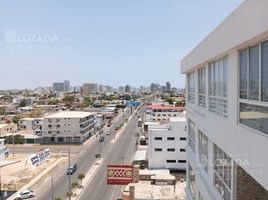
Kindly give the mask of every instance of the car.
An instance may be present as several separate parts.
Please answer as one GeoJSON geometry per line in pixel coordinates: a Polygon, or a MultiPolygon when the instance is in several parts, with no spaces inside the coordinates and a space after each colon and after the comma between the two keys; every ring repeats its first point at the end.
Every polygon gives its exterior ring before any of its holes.
{"type": "Polygon", "coordinates": [[[75,172],[77,169],[77,164],[73,164],[70,168],[67,169],[67,175],[72,175],[74,172],[75,174],[75,172]]]}
{"type": "Polygon", "coordinates": [[[111,123],[110,123],[106,126],[109,127],[111,126],[111,123]]]}
{"type": "Polygon", "coordinates": [[[107,131],[106,135],[110,135],[112,133],[108,132],[107,131]]]}
{"type": "Polygon", "coordinates": [[[17,195],[15,199],[18,200],[26,199],[35,197],[35,193],[31,190],[24,190],[22,191],[17,195]]]}
{"type": "Polygon", "coordinates": [[[103,134],[103,130],[100,130],[99,133],[100,135],[103,134]]]}

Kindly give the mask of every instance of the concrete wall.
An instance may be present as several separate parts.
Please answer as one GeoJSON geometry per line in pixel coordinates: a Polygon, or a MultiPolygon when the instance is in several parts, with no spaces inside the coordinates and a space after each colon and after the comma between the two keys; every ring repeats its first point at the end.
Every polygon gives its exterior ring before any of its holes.
{"type": "Polygon", "coordinates": [[[161,125],[157,126],[153,126],[153,129],[149,129],[148,140],[148,156],[149,168],[154,169],[162,169],[166,168],[177,169],[186,169],[186,163],[178,163],[178,160],[186,160],[186,152],[180,152],[180,149],[185,149],[186,143],[185,141],[181,141],[179,137],[186,137],[186,134],[184,129],[185,127],[185,122],[170,122],[170,129],[164,128],[158,128],[156,127],[161,127],[161,125]],[[176,163],[167,163],[166,160],[176,160],[176,163]],[[174,148],[175,150],[174,152],[170,152],[166,150],[169,148],[174,148]],[[162,148],[162,152],[155,151],[155,148],[162,148]],[[173,137],[176,139],[174,140],[167,140],[167,137],[173,137]],[[162,137],[162,140],[157,140],[153,139],[156,137],[162,137]]]}

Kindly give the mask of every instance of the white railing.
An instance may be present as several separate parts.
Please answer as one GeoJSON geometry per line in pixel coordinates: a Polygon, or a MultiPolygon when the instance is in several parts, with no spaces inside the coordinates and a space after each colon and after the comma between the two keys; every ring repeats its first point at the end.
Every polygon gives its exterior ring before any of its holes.
{"type": "Polygon", "coordinates": [[[226,97],[218,97],[210,96],[209,99],[209,111],[210,111],[216,114],[227,118],[228,116],[228,101],[226,97]]]}

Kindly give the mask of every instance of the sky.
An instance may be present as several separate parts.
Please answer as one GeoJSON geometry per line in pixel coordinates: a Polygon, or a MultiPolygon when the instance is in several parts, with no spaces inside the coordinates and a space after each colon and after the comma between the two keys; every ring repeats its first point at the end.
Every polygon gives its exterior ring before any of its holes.
{"type": "Polygon", "coordinates": [[[174,87],[184,88],[185,82],[185,76],[180,74],[180,61],[185,56],[229,15],[235,9],[240,5],[243,0],[74,0],[23,0],[0,1],[0,89],[14,89],[35,88],[39,86],[52,86],[52,82],[60,82],[64,80],[70,80],[72,86],[81,85],[86,82],[110,85],[114,87],[129,85],[134,87],[147,86],[154,82],[164,85],[169,80],[174,87]]]}

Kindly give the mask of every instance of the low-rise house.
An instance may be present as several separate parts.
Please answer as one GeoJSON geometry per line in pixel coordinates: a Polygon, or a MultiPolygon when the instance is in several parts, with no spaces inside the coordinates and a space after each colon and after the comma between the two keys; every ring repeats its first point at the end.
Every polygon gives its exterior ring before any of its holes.
{"type": "Polygon", "coordinates": [[[186,132],[185,128],[186,122],[186,118],[170,118],[170,122],[168,124],[158,125],[149,126],[148,137],[148,155],[149,169],[167,169],[186,170],[186,132]]]}
{"type": "Polygon", "coordinates": [[[5,139],[0,139],[0,158],[1,160],[5,158],[9,155],[9,149],[5,147],[5,139]]]}
{"type": "Polygon", "coordinates": [[[181,117],[183,116],[182,112],[184,111],[184,107],[163,106],[160,105],[154,105],[150,106],[147,106],[146,109],[146,119],[145,121],[155,122],[159,121],[160,122],[168,122],[169,118],[174,117],[181,117]]]}
{"type": "Polygon", "coordinates": [[[0,136],[3,136],[12,132],[17,131],[17,125],[13,123],[10,123],[6,124],[0,124],[0,136]]]}
{"type": "Polygon", "coordinates": [[[63,111],[44,117],[44,123],[42,137],[42,143],[47,144],[66,144],[77,143],[81,144],[88,138],[94,134],[94,129],[95,123],[94,125],[95,113],[76,111],[63,111]]]}

